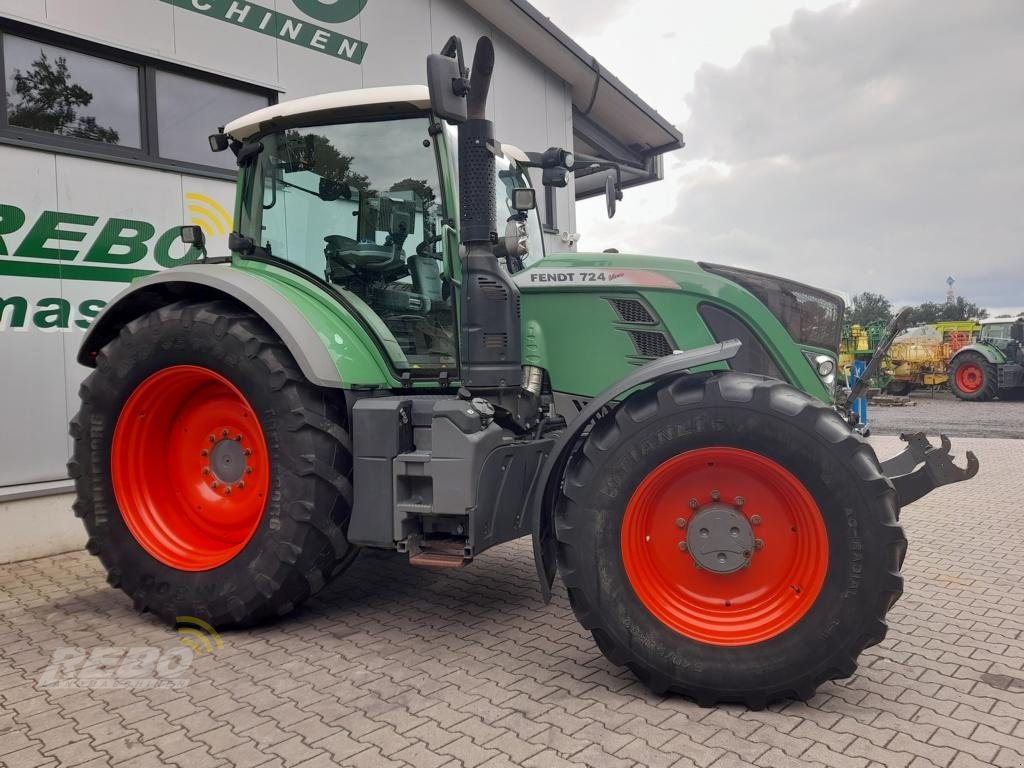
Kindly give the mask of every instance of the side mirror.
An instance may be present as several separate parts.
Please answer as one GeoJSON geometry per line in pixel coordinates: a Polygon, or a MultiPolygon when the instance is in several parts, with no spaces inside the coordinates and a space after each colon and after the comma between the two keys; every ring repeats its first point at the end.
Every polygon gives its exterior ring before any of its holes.
{"type": "Polygon", "coordinates": [[[465,68],[461,42],[458,37],[452,36],[439,54],[430,54],[427,59],[427,80],[432,109],[437,116],[453,125],[466,122],[468,118],[468,104],[467,96],[469,92],[468,74],[465,68]]]}
{"type": "Polygon", "coordinates": [[[206,240],[205,235],[201,227],[193,225],[180,226],[179,234],[180,238],[184,244],[188,245],[200,251],[206,257],[206,240]]]}
{"type": "Polygon", "coordinates": [[[536,193],[534,189],[530,188],[517,188],[512,191],[512,208],[518,212],[522,213],[536,209],[536,193]]]}
{"type": "Polygon", "coordinates": [[[617,208],[617,201],[622,200],[622,193],[618,186],[614,177],[610,175],[606,178],[605,190],[607,215],[609,219],[614,218],[617,208]]]}

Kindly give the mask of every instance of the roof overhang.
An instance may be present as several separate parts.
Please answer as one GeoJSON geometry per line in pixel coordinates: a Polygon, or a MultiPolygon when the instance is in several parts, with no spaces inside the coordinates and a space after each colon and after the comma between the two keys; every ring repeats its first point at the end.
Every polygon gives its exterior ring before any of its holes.
{"type": "MultiPolygon", "coordinates": [[[[607,159],[623,167],[623,185],[632,186],[661,178],[661,155],[684,146],[683,136],[679,130],[607,70],[595,59],[526,0],[464,0],[469,6],[570,86],[573,105],[574,151],[607,159]]],[[[603,192],[604,176],[603,172],[589,177],[577,175],[577,199],[603,192]]]]}

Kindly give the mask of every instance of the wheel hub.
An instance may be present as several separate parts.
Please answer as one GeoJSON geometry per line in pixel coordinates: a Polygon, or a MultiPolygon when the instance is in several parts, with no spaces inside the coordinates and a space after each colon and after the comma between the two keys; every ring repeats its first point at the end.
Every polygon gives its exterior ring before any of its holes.
{"type": "Polygon", "coordinates": [[[241,444],[241,435],[237,438],[223,438],[217,441],[210,452],[210,460],[209,465],[214,477],[220,482],[231,485],[238,482],[243,478],[246,468],[246,462],[244,450],[241,444]]]}
{"type": "Polygon", "coordinates": [[[711,503],[699,508],[690,521],[687,549],[697,566],[713,573],[724,574],[733,573],[749,565],[755,546],[755,538],[752,526],[746,517],[734,507],[721,503],[711,503]]]}

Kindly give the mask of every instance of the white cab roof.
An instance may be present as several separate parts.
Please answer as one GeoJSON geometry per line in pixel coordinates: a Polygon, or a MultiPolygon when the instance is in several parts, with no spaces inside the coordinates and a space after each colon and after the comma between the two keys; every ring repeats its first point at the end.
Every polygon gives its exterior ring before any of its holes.
{"type": "Polygon", "coordinates": [[[243,140],[257,132],[263,123],[290,117],[366,106],[391,104],[400,105],[410,105],[418,109],[428,109],[430,104],[428,88],[424,85],[407,85],[370,88],[336,92],[317,95],[284,102],[261,109],[230,122],[225,128],[225,133],[238,140],[243,140]]]}

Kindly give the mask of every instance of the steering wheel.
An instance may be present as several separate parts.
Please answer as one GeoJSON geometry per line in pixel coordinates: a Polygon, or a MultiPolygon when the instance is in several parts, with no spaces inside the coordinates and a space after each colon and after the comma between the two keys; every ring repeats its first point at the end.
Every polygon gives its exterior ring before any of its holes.
{"type": "Polygon", "coordinates": [[[329,235],[324,238],[326,243],[325,254],[329,260],[334,259],[341,262],[344,266],[357,271],[385,272],[401,268],[404,263],[400,249],[392,245],[378,245],[374,243],[360,243],[353,239],[342,235],[329,235]]]}

